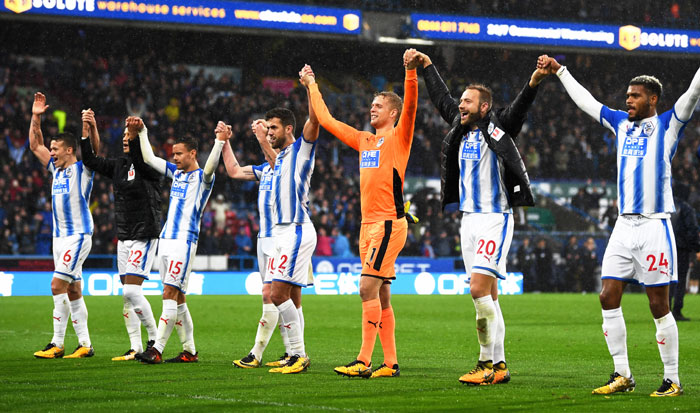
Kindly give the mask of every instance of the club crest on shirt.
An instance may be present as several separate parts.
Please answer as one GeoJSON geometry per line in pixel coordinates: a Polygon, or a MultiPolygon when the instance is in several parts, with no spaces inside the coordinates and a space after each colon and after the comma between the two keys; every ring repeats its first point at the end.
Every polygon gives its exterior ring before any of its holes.
{"type": "Polygon", "coordinates": [[[494,122],[490,122],[488,127],[487,129],[489,136],[492,133],[495,127],[496,126],[492,123],[494,122]]]}
{"type": "Polygon", "coordinates": [[[135,171],[133,163],[130,167],[130,168],[127,175],[127,181],[131,181],[135,179],[135,171]]]}
{"type": "Polygon", "coordinates": [[[376,145],[377,148],[381,147],[383,145],[384,141],[384,137],[381,137],[378,141],[376,145]]]}
{"type": "Polygon", "coordinates": [[[642,125],[642,132],[643,132],[645,136],[651,136],[655,128],[655,126],[653,122],[649,121],[648,122],[644,122],[642,125]]]}
{"type": "Polygon", "coordinates": [[[69,167],[66,169],[65,170],[65,176],[69,178],[72,177],[73,173],[73,168],[69,167]]]}

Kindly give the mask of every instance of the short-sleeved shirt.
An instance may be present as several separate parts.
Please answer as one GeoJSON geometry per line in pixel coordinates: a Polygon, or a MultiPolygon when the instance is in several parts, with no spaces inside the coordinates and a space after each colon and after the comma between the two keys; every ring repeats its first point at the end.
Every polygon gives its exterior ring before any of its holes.
{"type": "Polygon", "coordinates": [[[94,223],[88,205],[93,184],[94,172],[86,168],[80,160],[63,169],[56,168],[53,158],[48,162],[47,169],[53,174],[52,189],[53,233],[54,237],[64,237],[79,234],[92,234],[94,230],[94,223]]]}

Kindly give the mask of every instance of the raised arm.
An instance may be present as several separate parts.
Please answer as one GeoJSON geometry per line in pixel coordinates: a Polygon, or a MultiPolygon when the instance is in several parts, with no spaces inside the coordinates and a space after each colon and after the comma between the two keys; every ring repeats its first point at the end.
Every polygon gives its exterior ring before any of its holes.
{"type": "Polygon", "coordinates": [[[87,135],[84,127],[83,130],[83,137],[89,136],[92,147],[95,153],[99,153],[100,147],[100,139],[95,116],[93,109],[88,109],[83,111],[83,125],[87,120],[88,126],[87,135]]]}
{"type": "MultiPolygon", "coordinates": [[[[311,142],[316,141],[319,135],[320,126],[311,101],[310,91],[307,86],[307,99],[308,103],[309,117],[304,126],[303,131],[303,136],[306,141],[311,142]]],[[[305,65],[301,72],[299,73],[300,79],[306,75],[310,76],[315,77],[309,65],[305,65]]],[[[274,165],[274,163],[270,163],[270,165],[274,165]]]]}
{"type": "Polygon", "coordinates": [[[700,69],[697,70],[689,88],[678,100],[674,106],[674,110],[678,119],[682,122],[687,122],[691,117],[700,99],[700,69]]]}
{"type": "Polygon", "coordinates": [[[539,57],[537,67],[540,68],[549,68],[550,73],[556,73],[567,92],[577,106],[591,117],[598,121],[600,120],[600,115],[603,105],[599,102],[581,85],[572,76],[565,66],[560,65],[555,59],[545,55],[539,57]]]}
{"type": "MultiPolygon", "coordinates": [[[[217,140],[220,133],[224,134],[226,139],[222,149],[223,155],[223,159],[226,171],[229,177],[239,180],[247,180],[251,181],[256,179],[252,166],[241,166],[237,160],[232,150],[229,140],[232,135],[231,128],[229,125],[225,125],[223,122],[219,122],[215,131],[217,135],[217,140]]],[[[255,132],[256,120],[253,124],[254,134],[255,132]]]]}
{"type": "Polygon", "coordinates": [[[136,117],[129,117],[126,122],[127,126],[127,132],[130,143],[130,150],[135,146],[133,141],[138,140],[139,150],[133,153],[132,157],[135,167],[140,167],[144,164],[152,168],[161,175],[167,175],[168,172],[167,163],[163,158],[156,157],[148,139],[147,129],[141,119],[136,117]]]}
{"type": "Polygon", "coordinates": [[[459,107],[457,103],[450,93],[449,90],[440,76],[435,65],[433,65],[429,55],[416,51],[413,53],[406,53],[404,57],[404,64],[407,65],[411,59],[415,59],[418,63],[422,64],[423,69],[423,75],[425,82],[431,101],[445,121],[451,124],[455,118],[459,113],[459,107]]]}
{"type": "Polygon", "coordinates": [[[254,121],[251,125],[251,129],[259,144],[266,160],[269,164],[274,166],[276,161],[277,152],[273,149],[267,138],[268,129],[265,120],[259,119],[254,121]]]}
{"type": "MultiPolygon", "coordinates": [[[[403,106],[397,127],[398,132],[397,135],[405,139],[404,143],[409,144],[412,142],[416,116],[418,96],[418,85],[416,68],[420,62],[416,59],[412,59],[405,63],[405,72],[404,93],[403,106]]],[[[404,54],[404,61],[407,54],[416,52],[415,49],[407,49],[404,54]]]]}
{"type": "Polygon", "coordinates": [[[41,128],[41,116],[48,109],[49,105],[46,105],[46,97],[40,92],[36,92],[34,98],[32,109],[32,115],[29,133],[29,145],[30,149],[35,155],[43,166],[47,166],[51,157],[49,150],[45,145],[41,128]]]}
{"type": "Polygon", "coordinates": [[[80,141],[81,154],[83,163],[88,169],[98,172],[112,179],[115,165],[114,161],[97,156],[93,153],[92,136],[88,137],[91,127],[90,122],[94,120],[94,113],[90,110],[84,110],[82,113],[83,132],[80,141]]]}
{"type": "MultiPolygon", "coordinates": [[[[203,179],[205,183],[209,183],[213,181],[215,171],[219,163],[221,155],[222,148],[232,134],[230,126],[224,125],[224,129],[219,132],[219,126],[218,124],[215,131],[216,139],[203,169],[203,179]]],[[[218,123],[223,125],[223,121],[218,123]]]]}
{"type": "Polygon", "coordinates": [[[311,99],[311,103],[313,111],[319,122],[323,127],[341,141],[355,150],[359,150],[359,142],[360,132],[354,128],[335,119],[331,116],[319,90],[316,82],[310,67],[308,68],[311,73],[303,72],[304,76],[299,80],[303,85],[308,88],[311,99]]]}

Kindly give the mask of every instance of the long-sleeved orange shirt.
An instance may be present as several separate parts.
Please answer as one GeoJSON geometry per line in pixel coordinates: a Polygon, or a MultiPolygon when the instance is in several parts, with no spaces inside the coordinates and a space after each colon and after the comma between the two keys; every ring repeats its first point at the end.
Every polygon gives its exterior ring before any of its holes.
{"type": "Polygon", "coordinates": [[[364,131],[360,131],[332,117],[315,83],[310,86],[311,103],[321,126],[346,144],[359,152],[362,223],[369,223],[397,219],[404,216],[403,205],[403,184],[413,138],[417,105],[418,91],[417,72],[413,70],[406,70],[403,106],[398,125],[387,133],[380,136],[364,131]]]}

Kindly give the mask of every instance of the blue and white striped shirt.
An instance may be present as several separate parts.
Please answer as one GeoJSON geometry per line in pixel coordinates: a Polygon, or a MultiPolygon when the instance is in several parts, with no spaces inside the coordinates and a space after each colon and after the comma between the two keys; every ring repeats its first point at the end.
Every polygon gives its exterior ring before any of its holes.
{"type": "Polygon", "coordinates": [[[93,184],[94,172],[86,168],[80,160],[64,169],[57,169],[52,158],[46,168],[53,174],[52,191],[53,231],[54,237],[64,237],[79,234],[92,234],[94,230],[93,220],[88,205],[93,184]]]}
{"type": "Polygon", "coordinates": [[[494,213],[512,212],[509,206],[506,189],[503,180],[504,167],[500,163],[497,155],[489,148],[480,131],[477,129],[462,137],[459,150],[460,183],[459,187],[460,201],[460,210],[465,212],[494,213]]]}
{"type": "Polygon", "coordinates": [[[197,243],[198,239],[202,215],[214,184],[214,175],[210,184],[204,181],[204,171],[200,168],[190,172],[179,171],[174,163],[166,162],[166,176],[172,178],[172,182],[167,219],[159,237],[165,239],[179,239],[197,243]]]}
{"type": "Polygon", "coordinates": [[[679,120],[674,109],[642,120],[629,121],[627,111],[613,110],[603,105],[600,112],[600,123],[617,135],[617,160],[618,206],[621,214],[638,214],[671,213],[675,211],[671,187],[671,161],[676,151],[679,140],[687,123],[679,120]]]}
{"type": "Polygon", "coordinates": [[[258,206],[260,225],[258,236],[258,238],[266,238],[272,236],[272,211],[273,207],[272,186],[273,172],[267,161],[261,165],[255,165],[252,167],[256,178],[259,182],[258,202],[258,206]]]}
{"type": "Polygon", "coordinates": [[[310,181],[314,166],[316,141],[308,142],[301,136],[292,144],[288,146],[277,155],[272,180],[273,206],[273,224],[304,223],[311,221],[308,206],[310,181]]]}

